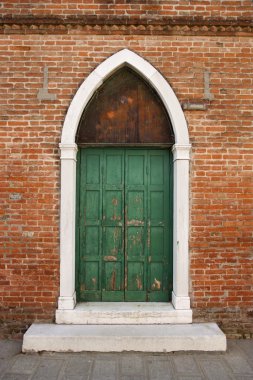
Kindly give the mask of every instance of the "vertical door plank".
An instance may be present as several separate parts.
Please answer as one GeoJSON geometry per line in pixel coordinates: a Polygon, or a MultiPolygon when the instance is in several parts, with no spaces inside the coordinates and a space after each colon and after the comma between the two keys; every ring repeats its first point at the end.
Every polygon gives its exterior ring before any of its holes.
{"type": "Polygon", "coordinates": [[[146,278],[147,252],[146,241],[145,237],[147,233],[146,217],[147,203],[146,191],[147,181],[146,165],[147,163],[147,154],[145,150],[127,149],[125,157],[125,206],[126,210],[125,225],[126,232],[125,243],[125,301],[146,301],[146,278]]]}
{"type": "Polygon", "coordinates": [[[169,164],[170,154],[167,150],[150,150],[148,156],[148,174],[148,230],[148,284],[147,284],[150,301],[169,301],[169,284],[168,267],[173,263],[169,263],[170,249],[170,234],[169,215],[170,211],[169,186],[169,174],[170,168],[169,164]]]}
{"type": "Polygon", "coordinates": [[[98,149],[83,149],[81,152],[81,163],[82,169],[80,175],[80,242],[79,247],[80,251],[79,278],[79,296],[82,301],[101,300],[101,256],[102,248],[101,244],[102,230],[102,151],[98,149]]]}
{"type": "Polygon", "coordinates": [[[103,251],[102,279],[102,301],[124,301],[124,150],[120,149],[108,149],[104,151],[103,178],[103,237],[102,241],[103,251]]]}

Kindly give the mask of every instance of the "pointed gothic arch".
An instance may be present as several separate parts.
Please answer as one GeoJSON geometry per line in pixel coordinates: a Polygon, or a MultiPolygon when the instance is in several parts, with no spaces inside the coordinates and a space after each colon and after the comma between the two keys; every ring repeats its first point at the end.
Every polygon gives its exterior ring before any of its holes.
{"type": "Polygon", "coordinates": [[[127,49],[123,49],[110,57],[99,65],[87,78],[82,84],[75,95],[70,105],[64,122],[60,146],[61,152],[61,201],[60,234],[60,295],[58,305],[59,310],[70,310],[75,308],[76,301],[75,290],[75,224],[76,180],[76,158],[77,146],[74,142],[80,119],[86,106],[94,93],[106,79],[122,66],[127,65],[134,70],[147,82],[154,88],[160,97],[167,111],[171,121],[175,137],[175,143],[172,149],[174,165],[174,200],[173,233],[173,281],[172,304],[176,310],[190,310],[189,287],[188,229],[189,223],[189,157],[190,147],[188,130],[186,120],[177,97],[168,83],[163,77],[152,65],[135,53],[127,49]]]}

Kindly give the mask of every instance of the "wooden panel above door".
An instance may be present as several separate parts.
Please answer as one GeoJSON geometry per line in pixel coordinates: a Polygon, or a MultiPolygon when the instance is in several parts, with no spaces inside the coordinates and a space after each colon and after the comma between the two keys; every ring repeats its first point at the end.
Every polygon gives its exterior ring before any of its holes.
{"type": "Polygon", "coordinates": [[[105,81],[94,94],[84,111],[80,121],[77,133],[76,141],[79,146],[103,144],[101,145],[130,145],[134,146],[142,144],[174,145],[174,136],[172,126],[166,110],[161,100],[155,90],[133,70],[128,67],[123,67],[105,81]]]}

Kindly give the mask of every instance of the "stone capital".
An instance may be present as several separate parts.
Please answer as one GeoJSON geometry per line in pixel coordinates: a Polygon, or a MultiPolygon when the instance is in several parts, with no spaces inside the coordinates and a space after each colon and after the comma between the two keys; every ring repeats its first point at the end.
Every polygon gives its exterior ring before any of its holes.
{"type": "Polygon", "coordinates": [[[76,156],[78,149],[77,145],[75,143],[71,144],[64,144],[60,143],[59,145],[61,152],[61,160],[72,160],[76,161],[76,156]]]}
{"type": "Polygon", "coordinates": [[[184,145],[178,144],[174,144],[172,148],[173,157],[173,161],[180,160],[188,160],[189,162],[190,158],[191,144],[184,145]]]}

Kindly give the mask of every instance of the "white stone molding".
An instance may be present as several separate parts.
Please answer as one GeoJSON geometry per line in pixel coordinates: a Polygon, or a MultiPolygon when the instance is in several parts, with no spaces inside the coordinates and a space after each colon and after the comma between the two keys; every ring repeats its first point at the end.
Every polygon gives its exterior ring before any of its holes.
{"type": "Polygon", "coordinates": [[[75,142],[76,133],[81,116],[85,107],[95,91],[106,79],[122,66],[128,65],[147,81],[158,93],[162,100],[171,120],[175,136],[176,143],[181,144],[189,144],[189,138],[186,120],[177,97],[168,83],[158,71],[148,62],[135,53],[127,49],[123,49],[107,59],[98,66],[87,78],[81,85],[74,97],[69,108],[64,122],[61,141],[62,144],[70,144],[75,142]]]}
{"type": "Polygon", "coordinates": [[[172,303],[175,309],[181,309],[185,310],[190,308],[189,287],[189,249],[188,245],[189,225],[189,165],[191,144],[186,145],[176,144],[172,147],[174,167],[174,183],[173,206],[173,282],[172,303]]]}
{"type": "Polygon", "coordinates": [[[75,142],[75,138],[79,122],[84,109],[94,93],[106,79],[122,66],[128,65],[146,80],[158,93],[170,117],[175,136],[175,144],[173,148],[174,162],[174,216],[173,227],[174,231],[173,260],[173,286],[172,303],[175,309],[189,310],[190,306],[188,289],[189,277],[188,267],[189,263],[188,242],[189,208],[189,157],[190,147],[188,130],[186,120],[177,97],[168,83],[156,69],[148,62],[133,52],[124,48],[100,64],[86,79],[79,88],[70,105],[64,122],[60,147],[62,152],[61,157],[61,211],[60,256],[61,260],[60,271],[60,294],[58,306],[59,310],[73,309],[75,305],[75,209],[76,183],[76,156],[77,148],[75,142]]]}
{"type": "Polygon", "coordinates": [[[71,144],[60,144],[61,154],[61,206],[60,213],[61,211],[60,220],[60,296],[58,300],[58,309],[73,309],[76,303],[75,288],[75,232],[76,188],[76,161],[77,145],[73,143],[71,144]]]}

